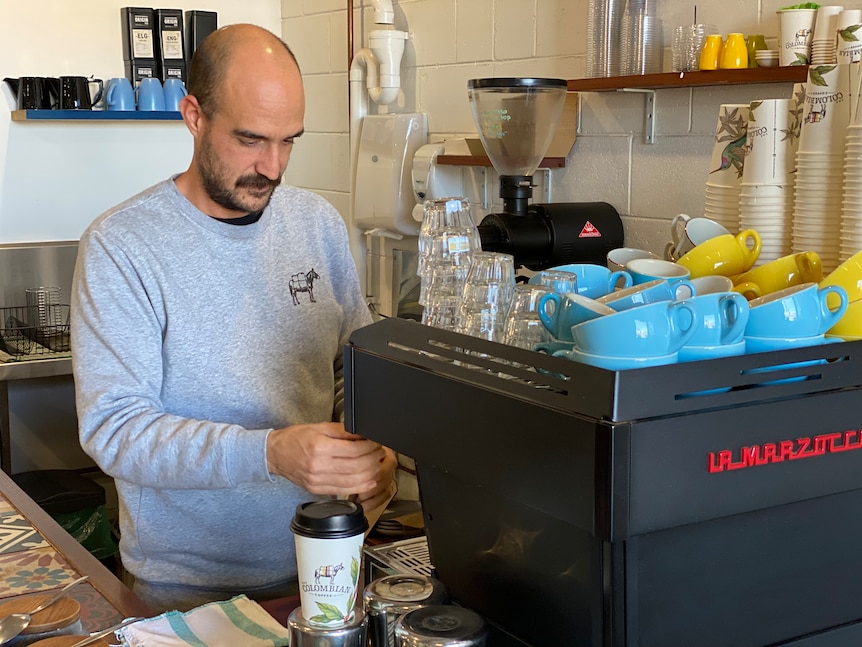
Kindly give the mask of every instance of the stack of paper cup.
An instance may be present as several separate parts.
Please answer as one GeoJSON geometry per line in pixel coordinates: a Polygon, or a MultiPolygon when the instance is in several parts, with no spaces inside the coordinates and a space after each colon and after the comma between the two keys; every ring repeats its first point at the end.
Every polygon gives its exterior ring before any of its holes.
{"type": "Polygon", "coordinates": [[[839,14],[837,21],[837,63],[854,63],[862,61],[862,9],[846,9],[839,14]]]}
{"type": "Polygon", "coordinates": [[[819,7],[817,13],[814,32],[811,43],[811,52],[810,65],[827,65],[836,63],[836,38],[838,26],[838,15],[844,11],[844,6],[832,5],[819,7]]]}
{"type": "Polygon", "coordinates": [[[841,221],[841,236],[839,252],[839,261],[846,261],[862,248],[862,109],[860,105],[862,97],[862,65],[850,65],[851,102],[851,122],[847,130],[844,161],[843,192],[843,205],[841,221]]]}
{"type": "Polygon", "coordinates": [[[816,9],[787,9],[778,11],[780,32],[779,45],[780,66],[809,65],[811,49],[811,42],[814,29],[817,11],[816,9]]]}
{"type": "Polygon", "coordinates": [[[825,273],[830,271],[838,265],[842,203],[842,192],[846,136],[849,123],[851,101],[850,64],[810,66],[806,88],[805,106],[796,163],[795,197],[793,214],[791,251],[795,253],[812,250],[820,253],[825,273]]]}
{"type": "Polygon", "coordinates": [[[762,246],[758,264],[774,260],[788,254],[790,249],[793,206],[793,183],[797,137],[792,135],[800,120],[796,115],[796,103],[793,99],[756,100],[750,104],[750,117],[747,134],[746,155],[740,192],[738,230],[754,229],[762,236],[762,246]]]}
{"type": "Polygon", "coordinates": [[[722,104],[719,108],[719,114],[715,134],[715,141],[706,184],[705,206],[704,215],[732,231],[737,230],[739,219],[739,204],[741,184],[743,173],[749,114],[749,104],[722,104]]]}

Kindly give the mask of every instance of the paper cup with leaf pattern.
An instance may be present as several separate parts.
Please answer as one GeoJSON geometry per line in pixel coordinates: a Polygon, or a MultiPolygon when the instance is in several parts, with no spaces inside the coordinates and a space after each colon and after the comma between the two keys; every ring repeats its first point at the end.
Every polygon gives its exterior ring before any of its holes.
{"type": "Polygon", "coordinates": [[[779,19],[779,60],[781,66],[800,66],[809,64],[811,43],[816,19],[817,9],[785,9],[777,12],[779,19]]]}

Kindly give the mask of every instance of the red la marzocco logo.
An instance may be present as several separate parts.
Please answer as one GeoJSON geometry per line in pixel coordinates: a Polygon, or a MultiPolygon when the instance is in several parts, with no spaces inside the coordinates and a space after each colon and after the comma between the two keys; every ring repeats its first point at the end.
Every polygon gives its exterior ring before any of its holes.
{"type": "Polygon", "coordinates": [[[727,449],[708,453],[708,473],[715,473],[752,467],[791,460],[796,460],[829,454],[862,449],[862,433],[858,430],[829,433],[815,436],[742,447],[736,452],[727,449]]]}
{"type": "Polygon", "coordinates": [[[600,237],[602,236],[598,229],[589,221],[586,222],[579,235],[579,238],[596,237],[600,237]]]}

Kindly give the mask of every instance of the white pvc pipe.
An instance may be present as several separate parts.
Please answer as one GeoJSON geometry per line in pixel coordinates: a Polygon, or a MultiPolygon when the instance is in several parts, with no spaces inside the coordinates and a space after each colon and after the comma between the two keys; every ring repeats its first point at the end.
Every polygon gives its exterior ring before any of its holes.
{"type": "Polygon", "coordinates": [[[375,12],[374,18],[374,22],[378,24],[394,24],[394,12],[391,0],[372,0],[372,4],[375,12]]]}

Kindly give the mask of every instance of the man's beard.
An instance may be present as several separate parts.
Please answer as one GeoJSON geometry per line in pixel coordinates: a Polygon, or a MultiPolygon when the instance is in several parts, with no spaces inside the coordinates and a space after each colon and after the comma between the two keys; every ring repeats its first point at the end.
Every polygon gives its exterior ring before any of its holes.
{"type": "Polygon", "coordinates": [[[201,144],[199,170],[203,185],[208,196],[216,203],[226,209],[244,214],[261,211],[268,205],[274,190],[281,182],[281,176],[276,180],[272,180],[263,175],[256,173],[241,176],[230,187],[230,180],[226,179],[225,174],[219,160],[213,152],[208,137],[204,136],[201,144]],[[250,203],[242,198],[240,189],[251,189],[257,192],[269,189],[264,204],[250,203]]]}

